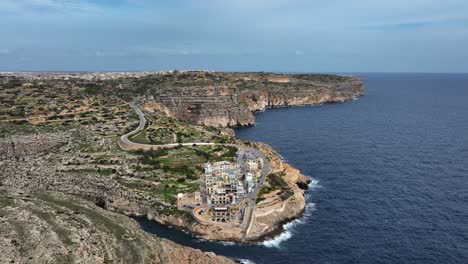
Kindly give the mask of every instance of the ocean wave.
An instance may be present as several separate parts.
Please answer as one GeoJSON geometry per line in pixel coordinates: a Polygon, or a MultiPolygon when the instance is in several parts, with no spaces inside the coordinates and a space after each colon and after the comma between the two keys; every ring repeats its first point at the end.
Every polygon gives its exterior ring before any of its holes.
{"type": "Polygon", "coordinates": [[[313,179],[312,179],[310,183],[308,185],[309,190],[314,190],[314,189],[322,187],[323,186],[319,185],[319,180],[313,179]]]}
{"type": "Polygon", "coordinates": [[[306,204],[304,215],[301,219],[304,223],[312,216],[312,212],[316,210],[315,203],[310,202],[306,204]]]}
{"type": "Polygon", "coordinates": [[[239,259],[239,261],[243,264],[254,264],[256,263],[248,259],[239,259]]]}
{"type": "Polygon", "coordinates": [[[305,208],[305,212],[303,217],[296,219],[284,225],[283,226],[284,231],[272,239],[266,240],[260,243],[260,245],[271,248],[276,247],[276,248],[280,248],[281,243],[290,239],[294,234],[296,230],[294,229],[298,226],[306,223],[307,220],[315,209],[315,204],[311,202],[310,202],[306,204],[305,208]]]}
{"type": "Polygon", "coordinates": [[[269,248],[275,247],[279,248],[281,243],[285,241],[290,239],[292,237],[292,233],[289,231],[285,231],[283,232],[274,238],[261,242],[261,246],[262,245],[266,247],[271,247],[269,248]]]}

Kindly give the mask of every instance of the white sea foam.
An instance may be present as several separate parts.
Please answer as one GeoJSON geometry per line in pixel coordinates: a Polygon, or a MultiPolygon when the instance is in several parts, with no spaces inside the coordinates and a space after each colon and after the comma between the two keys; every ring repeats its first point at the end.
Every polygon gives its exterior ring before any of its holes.
{"type": "Polygon", "coordinates": [[[321,186],[320,184],[319,186],[319,181],[315,179],[312,179],[310,183],[308,184],[309,190],[313,190],[317,188],[320,188],[321,186]]]}
{"type": "Polygon", "coordinates": [[[310,202],[306,204],[304,216],[298,219],[296,219],[284,225],[283,226],[284,231],[272,239],[266,240],[260,243],[263,246],[272,248],[273,247],[280,248],[281,243],[290,239],[293,235],[297,226],[300,225],[304,224],[311,215],[311,212],[315,210],[315,204],[311,202],[310,202]]]}
{"type": "Polygon", "coordinates": [[[229,241],[227,242],[218,242],[224,246],[233,246],[237,244],[234,242],[229,241]]]}
{"type": "Polygon", "coordinates": [[[248,259],[239,259],[239,261],[243,264],[256,264],[254,262],[248,259]]]}
{"type": "Polygon", "coordinates": [[[315,203],[310,202],[306,204],[305,209],[304,217],[301,219],[308,219],[306,218],[310,217],[311,213],[316,210],[315,205],[315,203]]]}
{"type": "Polygon", "coordinates": [[[292,233],[289,231],[285,231],[283,232],[277,236],[275,238],[264,241],[260,244],[266,247],[275,247],[279,248],[281,243],[291,238],[292,237],[292,233]]]}

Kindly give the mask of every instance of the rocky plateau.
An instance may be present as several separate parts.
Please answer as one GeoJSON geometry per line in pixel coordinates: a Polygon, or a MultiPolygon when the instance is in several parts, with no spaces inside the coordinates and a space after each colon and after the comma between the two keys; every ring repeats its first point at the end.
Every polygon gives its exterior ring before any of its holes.
{"type": "Polygon", "coordinates": [[[178,245],[143,232],[129,216],[142,216],[161,223],[175,226],[208,239],[230,241],[254,242],[276,234],[285,222],[301,216],[305,209],[304,192],[310,179],[282,161],[278,153],[266,144],[237,140],[229,127],[255,125],[254,112],[276,107],[342,102],[364,94],[364,85],[358,77],[307,74],[291,75],[264,73],[219,73],[203,71],[171,71],[158,73],[88,73],[84,74],[56,73],[0,73],[0,202],[0,254],[6,263],[232,263],[232,260],[178,245]],[[118,138],[139,125],[131,108],[125,103],[136,100],[144,106],[148,114],[163,113],[163,117],[154,118],[174,120],[183,131],[193,129],[192,136],[214,137],[238,144],[245,144],[256,147],[266,155],[275,173],[280,173],[291,189],[293,195],[284,200],[273,197],[258,205],[254,212],[255,218],[249,230],[223,228],[222,226],[205,225],[195,221],[191,215],[178,211],[167,194],[174,186],[174,174],[166,169],[147,170],[138,153],[123,151],[117,144],[118,138]]]}

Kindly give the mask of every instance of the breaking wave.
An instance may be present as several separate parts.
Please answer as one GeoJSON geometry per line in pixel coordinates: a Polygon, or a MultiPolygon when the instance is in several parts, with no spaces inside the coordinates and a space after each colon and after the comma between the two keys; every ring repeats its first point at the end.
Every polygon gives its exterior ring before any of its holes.
{"type": "MultiPolygon", "coordinates": [[[[292,237],[292,233],[290,231],[286,230],[274,238],[269,240],[264,241],[260,244],[266,247],[271,247],[269,248],[275,247],[279,248],[281,243],[291,238],[292,237]]],[[[284,225],[283,228],[285,228],[284,225]]]]}
{"type": "Polygon", "coordinates": [[[316,210],[315,209],[315,204],[311,202],[310,202],[306,204],[304,216],[298,219],[296,219],[284,225],[283,226],[284,231],[275,237],[271,239],[261,242],[260,245],[271,248],[276,247],[276,248],[280,248],[281,243],[288,240],[293,236],[296,231],[297,226],[305,224],[307,220],[311,215],[312,211],[316,210]]]}
{"type": "Polygon", "coordinates": [[[222,244],[224,246],[233,246],[237,244],[235,242],[227,241],[222,241],[218,243],[222,244]]]}
{"type": "Polygon", "coordinates": [[[312,179],[310,183],[308,184],[309,190],[314,190],[314,189],[322,187],[323,186],[319,185],[319,181],[315,179],[312,179]]]}
{"type": "Polygon", "coordinates": [[[248,259],[239,259],[239,261],[243,264],[254,264],[256,263],[248,259]]]}
{"type": "Polygon", "coordinates": [[[303,217],[294,220],[284,225],[283,226],[284,231],[275,237],[271,239],[266,240],[260,243],[260,245],[271,248],[275,247],[280,248],[281,243],[288,240],[293,236],[296,231],[297,227],[306,223],[311,216],[313,211],[315,211],[315,203],[311,202],[311,196],[310,191],[319,188],[323,186],[319,185],[319,180],[312,179],[308,185],[309,189],[306,193],[306,202],[305,211],[303,217]]]}

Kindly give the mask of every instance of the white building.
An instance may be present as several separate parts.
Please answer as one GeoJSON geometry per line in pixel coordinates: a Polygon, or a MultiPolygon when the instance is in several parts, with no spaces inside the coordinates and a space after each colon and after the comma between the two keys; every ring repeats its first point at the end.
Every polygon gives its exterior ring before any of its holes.
{"type": "Polygon", "coordinates": [[[247,189],[249,193],[253,190],[254,186],[255,186],[253,181],[253,177],[252,173],[246,173],[246,181],[247,189]]]}
{"type": "Polygon", "coordinates": [[[212,174],[213,172],[213,167],[211,163],[206,163],[204,166],[205,175],[206,174],[212,174]]]}

